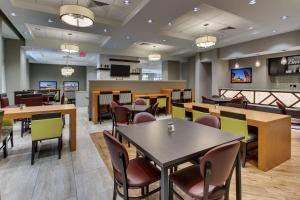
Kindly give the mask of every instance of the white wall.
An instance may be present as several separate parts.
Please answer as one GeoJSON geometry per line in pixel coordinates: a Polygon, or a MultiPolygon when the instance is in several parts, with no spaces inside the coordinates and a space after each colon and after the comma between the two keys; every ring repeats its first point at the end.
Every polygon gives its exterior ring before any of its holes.
{"type": "Polygon", "coordinates": [[[97,72],[96,67],[88,66],[86,68],[86,77],[87,75],[86,79],[87,83],[86,84],[87,91],[89,91],[89,81],[92,80],[97,80],[97,72]]]}
{"type": "Polygon", "coordinates": [[[30,78],[29,65],[28,61],[26,57],[25,50],[22,46],[20,49],[20,88],[21,90],[25,90],[30,89],[30,78]]]}
{"type": "MultiPolygon", "coordinates": [[[[6,91],[5,75],[5,71],[4,56],[4,42],[2,36],[1,25],[0,27],[0,93],[5,93],[6,91]]],[[[2,24],[1,19],[0,17],[0,24],[2,24]]]]}

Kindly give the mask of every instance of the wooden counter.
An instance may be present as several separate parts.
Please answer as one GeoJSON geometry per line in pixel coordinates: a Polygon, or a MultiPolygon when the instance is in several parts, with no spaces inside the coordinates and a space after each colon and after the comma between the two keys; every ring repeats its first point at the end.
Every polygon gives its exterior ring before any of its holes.
{"type": "Polygon", "coordinates": [[[193,105],[209,108],[210,113],[216,116],[220,116],[220,111],[226,111],[244,114],[246,115],[248,125],[254,126],[258,128],[258,168],[264,171],[267,171],[279,165],[287,160],[291,159],[291,117],[287,115],[276,114],[272,113],[263,112],[231,107],[222,106],[218,106],[216,109],[214,105],[199,103],[185,103],[186,112],[187,111],[191,112],[193,105]]]}

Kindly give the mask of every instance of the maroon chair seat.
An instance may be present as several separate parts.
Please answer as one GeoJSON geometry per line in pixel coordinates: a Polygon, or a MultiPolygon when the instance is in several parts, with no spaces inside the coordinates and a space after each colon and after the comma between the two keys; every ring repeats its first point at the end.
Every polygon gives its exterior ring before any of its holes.
{"type": "Polygon", "coordinates": [[[155,189],[149,192],[149,185],[160,180],[160,171],[155,167],[147,160],[143,158],[137,158],[129,161],[129,156],[127,151],[123,145],[107,131],[103,131],[104,139],[108,148],[113,168],[114,177],[114,181],[113,200],[115,200],[117,194],[118,194],[125,199],[130,199],[128,192],[129,189],[141,189],[142,191],[146,188],[146,194],[143,192],[141,196],[136,198],[139,199],[144,198],[160,190],[160,188],[155,189]],[[119,192],[119,187],[123,188],[123,192],[119,192]]]}
{"type": "Polygon", "coordinates": [[[194,121],[197,123],[208,126],[215,128],[220,129],[220,121],[218,117],[211,115],[207,115],[200,117],[194,121]]]}
{"type": "MultiPolygon", "coordinates": [[[[127,167],[127,182],[129,187],[145,187],[151,184],[160,180],[160,171],[153,165],[147,160],[143,158],[137,158],[130,160],[127,167]]],[[[121,173],[115,172],[117,181],[121,184],[123,184],[122,177],[121,173]]]]}
{"type": "Polygon", "coordinates": [[[170,199],[173,199],[173,191],[178,196],[180,195],[173,190],[173,183],[179,187],[180,189],[193,198],[201,199],[206,200],[214,200],[223,198],[228,199],[229,193],[229,188],[232,175],[237,156],[240,148],[240,141],[235,141],[214,148],[206,153],[201,160],[200,165],[194,165],[179,171],[175,172],[170,175],[170,199]]]}
{"type": "Polygon", "coordinates": [[[134,104],[137,105],[146,105],[147,104],[145,100],[141,98],[139,98],[135,100],[134,104]]]}
{"type": "Polygon", "coordinates": [[[156,121],[156,118],[151,114],[147,112],[143,112],[136,114],[133,120],[133,122],[134,124],[147,122],[156,121]]]}

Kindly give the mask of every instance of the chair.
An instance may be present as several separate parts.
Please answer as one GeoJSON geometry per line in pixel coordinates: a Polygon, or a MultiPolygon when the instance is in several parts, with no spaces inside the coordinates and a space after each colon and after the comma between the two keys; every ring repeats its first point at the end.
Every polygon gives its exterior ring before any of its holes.
{"type": "Polygon", "coordinates": [[[132,95],[131,91],[120,91],[119,98],[119,104],[124,105],[128,104],[132,104],[132,95]]]}
{"type": "Polygon", "coordinates": [[[204,116],[205,115],[209,115],[209,109],[204,107],[197,106],[193,106],[192,108],[192,112],[193,120],[194,121],[200,117],[204,116]]]}
{"type": "Polygon", "coordinates": [[[9,101],[8,97],[1,97],[0,102],[1,103],[0,107],[2,108],[9,107],[9,101]]]}
{"type": "Polygon", "coordinates": [[[182,199],[178,193],[173,189],[173,183],[177,186],[184,192],[194,199],[209,200],[213,200],[222,199],[229,200],[229,191],[231,179],[236,160],[239,150],[240,146],[240,142],[236,141],[234,142],[228,143],[214,148],[206,153],[201,160],[200,165],[193,165],[176,172],[170,175],[170,200],[174,199],[173,198],[173,193],[182,199]]]}
{"type": "Polygon", "coordinates": [[[27,106],[42,106],[43,104],[43,98],[42,94],[23,94],[20,98],[20,104],[23,104],[27,106]]]}
{"type": "Polygon", "coordinates": [[[109,108],[110,103],[113,101],[113,92],[111,91],[104,91],[102,92],[101,90],[99,97],[99,117],[100,119],[99,120],[101,125],[102,120],[102,116],[103,114],[107,114],[110,113],[109,108]],[[102,107],[106,107],[107,111],[108,112],[102,112],[102,107]]]}
{"type": "Polygon", "coordinates": [[[181,104],[173,103],[172,108],[172,118],[176,118],[185,120],[186,119],[185,112],[184,104],[181,104]]]}
{"type": "MultiPolygon", "coordinates": [[[[60,102],[61,105],[68,104],[68,99],[66,98],[64,92],[61,97],[60,102]]],[[[63,129],[65,126],[65,116],[63,113],[62,117],[63,123],[63,129]]]]}
{"type": "Polygon", "coordinates": [[[200,117],[195,120],[195,122],[203,125],[209,126],[215,128],[220,129],[220,121],[218,117],[211,115],[204,115],[200,117]]]}
{"type": "Polygon", "coordinates": [[[143,199],[161,190],[157,188],[149,192],[149,185],[156,182],[160,180],[160,171],[147,160],[140,157],[130,160],[129,159],[128,153],[124,146],[116,139],[110,135],[108,131],[104,131],[104,138],[110,154],[113,169],[114,183],[113,196],[113,200],[116,200],[118,193],[124,200],[135,199],[143,199]],[[141,196],[133,198],[129,196],[129,189],[141,189],[142,192],[141,196]],[[122,193],[119,188],[119,187],[124,189],[122,193]],[[146,187],[146,193],[143,191],[146,187]]]}
{"type": "Polygon", "coordinates": [[[150,106],[151,105],[150,101],[150,97],[148,96],[142,96],[144,97],[140,97],[137,99],[141,99],[145,101],[145,104],[136,104],[136,101],[135,104],[138,105],[145,105],[150,106]]]}
{"type": "Polygon", "coordinates": [[[154,116],[156,116],[158,108],[159,103],[157,101],[155,104],[151,106],[148,112],[152,114],[154,116]]]}
{"type": "MultiPolygon", "coordinates": [[[[114,114],[115,118],[115,127],[120,126],[126,126],[130,124],[130,115],[131,113],[129,109],[125,107],[119,106],[118,106],[114,108],[115,116],[114,114]]],[[[116,130],[116,135],[118,135],[117,131],[116,130]]],[[[119,135],[120,140],[122,139],[119,135]]]]}
{"type": "Polygon", "coordinates": [[[143,112],[136,114],[133,120],[134,125],[135,124],[147,122],[156,121],[156,120],[155,116],[147,112],[143,112]]]}
{"type": "MultiPolygon", "coordinates": [[[[253,149],[248,150],[248,146],[250,143],[254,143],[258,141],[257,131],[248,130],[248,127],[245,114],[234,113],[225,111],[221,111],[220,113],[221,123],[221,129],[230,133],[242,136],[244,136],[244,138],[242,142],[243,149],[242,154],[242,166],[245,168],[247,151],[251,150],[253,149]]],[[[257,149],[257,144],[256,147],[257,149]]]]}
{"type": "MultiPolygon", "coordinates": [[[[276,103],[278,107],[282,114],[287,115],[288,115],[287,109],[286,108],[284,104],[278,101],[276,101],[276,103]]],[[[291,124],[293,125],[300,126],[300,119],[296,118],[291,118],[291,124]]]]}
{"type": "Polygon", "coordinates": [[[55,102],[59,102],[59,92],[56,92],[53,98],[53,99],[55,102]]]}
{"type": "Polygon", "coordinates": [[[192,89],[184,89],[183,94],[183,102],[192,102],[192,89]]]}
{"type": "Polygon", "coordinates": [[[113,101],[110,103],[111,114],[112,120],[112,134],[114,135],[116,123],[115,118],[115,108],[120,106],[117,102],[113,101]]]}
{"type": "Polygon", "coordinates": [[[215,104],[215,101],[212,100],[204,96],[202,96],[202,103],[211,104],[215,104]]]}
{"type": "Polygon", "coordinates": [[[0,149],[4,148],[3,149],[4,158],[8,157],[7,156],[7,142],[10,141],[11,143],[11,147],[15,146],[14,145],[13,140],[13,120],[4,120],[4,111],[1,111],[0,109],[0,143],[2,140],[2,146],[0,146],[0,149]]]}
{"type": "Polygon", "coordinates": [[[137,105],[146,105],[147,103],[144,99],[140,98],[139,98],[135,100],[134,104],[137,105]]]}
{"type": "Polygon", "coordinates": [[[61,113],[50,113],[46,114],[42,114],[32,115],[31,129],[32,143],[32,148],[31,165],[35,164],[34,163],[35,152],[37,151],[38,147],[38,141],[53,139],[57,138],[58,140],[58,145],[59,159],[61,158],[62,140],[62,118],[61,113]]]}
{"type": "Polygon", "coordinates": [[[172,103],[180,103],[181,101],[181,91],[180,90],[174,89],[171,93],[171,99],[172,103]]]}
{"type": "Polygon", "coordinates": [[[158,107],[158,112],[164,111],[164,112],[167,116],[167,97],[165,96],[159,96],[157,97],[158,107]]]}

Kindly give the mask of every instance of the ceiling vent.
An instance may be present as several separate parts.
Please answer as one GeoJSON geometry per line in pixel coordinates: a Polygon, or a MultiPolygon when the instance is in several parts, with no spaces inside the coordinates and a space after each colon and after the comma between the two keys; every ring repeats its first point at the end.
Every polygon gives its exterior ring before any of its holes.
{"type": "Polygon", "coordinates": [[[229,26],[224,28],[223,28],[218,31],[221,31],[234,30],[237,28],[229,26]]]}

